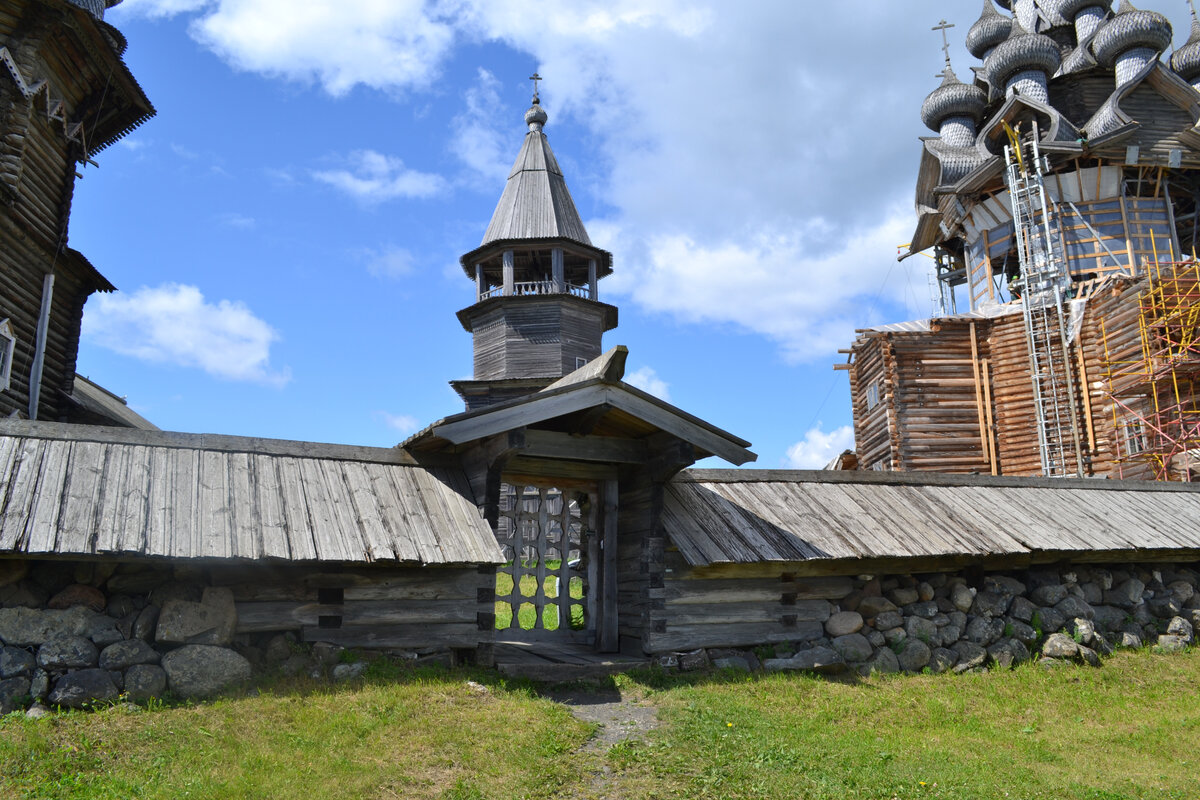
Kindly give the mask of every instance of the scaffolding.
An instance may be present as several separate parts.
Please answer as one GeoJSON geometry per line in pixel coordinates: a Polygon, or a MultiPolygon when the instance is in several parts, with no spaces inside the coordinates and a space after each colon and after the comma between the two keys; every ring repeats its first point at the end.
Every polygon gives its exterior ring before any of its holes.
{"type": "Polygon", "coordinates": [[[1192,481],[1200,465],[1200,310],[1200,265],[1193,261],[1147,264],[1145,271],[1147,286],[1137,297],[1137,347],[1121,346],[1123,332],[1101,327],[1104,344],[1106,389],[1113,412],[1115,460],[1119,477],[1142,477],[1148,469],[1156,480],[1192,481]]]}
{"type": "Polygon", "coordinates": [[[1084,467],[1074,381],[1071,365],[1064,302],[1070,289],[1071,279],[1061,251],[1056,214],[1047,199],[1043,176],[1050,169],[1038,149],[1038,129],[1034,123],[1031,135],[1023,136],[1005,123],[1010,145],[1005,147],[1006,175],[1014,223],[1014,233],[1020,266],[1020,276],[1014,281],[1013,289],[1021,295],[1033,396],[1034,423],[1037,431],[1042,473],[1045,477],[1084,476],[1084,467]]]}

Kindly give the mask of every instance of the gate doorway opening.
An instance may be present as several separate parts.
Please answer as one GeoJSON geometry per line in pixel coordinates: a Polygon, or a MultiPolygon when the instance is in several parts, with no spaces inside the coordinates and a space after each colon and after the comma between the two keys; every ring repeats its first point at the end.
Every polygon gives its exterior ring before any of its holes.
{"type": "Polygon", "coordinates": [[[507,562],[497,568],[495,612],[498,639],[523,642],[548,641],[591,645],[595,640],[595,596],[597,559],[595,529],[598,504],[596,490],[562,490],[552,487],[518,486],[505,483],[501,489],[496,535],[507,562]]]}

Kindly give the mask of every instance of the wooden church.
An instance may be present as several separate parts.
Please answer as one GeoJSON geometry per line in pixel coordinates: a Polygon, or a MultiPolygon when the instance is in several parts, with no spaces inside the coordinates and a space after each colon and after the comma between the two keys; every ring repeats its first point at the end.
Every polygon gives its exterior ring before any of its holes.
{"type": "Polygon", "coordinates": [[[916,190],[917,226],[907,254],[934,253],[939,306],[931,318],[860,329],[843,367],[850,373],[858,463],[863,469],[1189,481],[1200,475],[1200,348],[1194,325],[1200,310],[1200,272],[1196,260],[1200,180],[1200,26],[1193,8],[1190,38],[1163,62],[1173,31],[1167,18],[1123,0],[1115,12],[1102,0],[1014,0],[1010,16],[985,0],[982,14],[965,35],[969,52],[981,61],[971,81],[959,81],[947,59],[942,82],[921,104],[921,118],[936,135],[923,140],[916,190]]]}
{"type": "MultiPolygon", "coordinates": [[[[739,467],[755,460],[749,442],[622,381],[627,349],[601,343],[617,323],[617,308],[600,300],[599,282],[619,266],[589,239],[544,131],[548,118],[535,92],[517,157],[480,246],[461,257],[474,301],[457,315],[474,340],[474,378],[453,383],[466,409],[435,422],[393,449],[146,430],[93,396],[94,417],[74,418],[70,403],[80,311],[88,292],[113,288],[64,243],[70,191],[77,166],[153,113],[120,59],[125,40],[105,22],[100,0],[0,0],[0,53],[10,74],[0,76],[0,180],[7,194],[0,217],[0,246],[12,381],[0,393],[4,409],[18,414],[0,422],[0,612],[35,595],[21,589],[45,565],[75,565],[99,591],[131,593],[182,580],[228,591],[236,605],[236,634],[246,640],[288,631],[302,641],[420,652],[443,650],[487,664],[519,651],[550,665],[620,652],[636,656],[711,648],[825,641],[827,623],[866,575],[907,575],[970,567],[975,572],[1082,561],[1195,560],[1200,554],[1200,493],[1178,485],[862,472],[688,469],[710,455],[739,467]]],[[[1139,83],[1178,99],[1185,88],[1153,64],[1137,72],[1139,83]]],[[[1022,92],[1002,113],[1048,120],[1048,105],[1022,92]]],[[[1080,155],[1075,172],[1107,188],[1105,168],[1080,155]]],[[[940,145],[930,145],[927,172],[939,166],[940,145]]],[[[1043,130],[1067,131],[1057,115],[1043,130]]],[[[962,118],[983,102],[973,93],[962,118]]]]}

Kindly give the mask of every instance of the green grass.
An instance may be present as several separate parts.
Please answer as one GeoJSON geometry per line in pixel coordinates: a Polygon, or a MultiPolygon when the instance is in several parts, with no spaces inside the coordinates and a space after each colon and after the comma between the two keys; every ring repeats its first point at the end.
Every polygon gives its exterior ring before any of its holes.
{"type": "Polygon", "coordinates": [[[1164,656],[1145,651],[1119,654],[1100,669],[1068,668],[1047,671],[1030,664],[1010,672],[957,676],[893,676],[838,682],[793,675],[665,675],[652,671],[615,679],[623,693],[659,707],[659,729],[599,752],[583,748],[592,728],[523,685],[482,672],[375,670],[365,682],[334,688],[299,680],[272,685],[259,695],[132,713],[121,710],[66,714],[38,722],[14,715],[0,720],[0,798],[45,798],[429,798],[487,800],[494,798],[759,798],[785,800],[837,798],[1061,798],[1066,800],[1179,799],[1200,797],[1200,701],[1194,688],[1200,679],[1200,651],[1164,656]],[[485,693],[469,686],[468,678],[488,684],[485,693]]]}
{"type": "MultiPolygon", "coordinates": [[[[512,575],[498,571],[496,578],[496,593],[497,599],[495,604],[496,628],[500,630],[512,627],[513,607],[517,606],[517,625],[524,630],[532,630],[535,626],[537,612],[532,600],[537,592],[537,578],[527,573],[521,576],[519,590],[514,596],[512,575]]],[[[543,608],[542,628],[553,631],[558,629],[561,623],[557,607],[549,606],[543,608]]],[[[570,629],[581,630],[585,625],[583,602],[570,605],[570,629]]],[[[553,599],[558,597],[560,580],[554,575],[546,575],[543,586],[544,597],[553,599]]],[[[583,579],[575,575],[569,582],[569,592],[572,599],[583,600],[583,579]]],[[[557,572],[562,562],[549,559],[546,563],[547,572],[557,572]]]]}
{"type": "Polygon", "coordinates": [[[1013,671],[959,676],[876,676],[864,681],[836,682],[800,676],[725,677],[726,683],[663,679],[646,684],[659,704],[663,727],[645,741],[617,745],[609,754],[621,796],[653,798],[1078,798],[1090,800],[1200,797],[1200,700],[1194,688],[1200,676],[1200,651],[1173,658],[1145,652],[1119,654],[1100,669],[1070,668],[1049,671],[1030,663],[1013,671]]]}

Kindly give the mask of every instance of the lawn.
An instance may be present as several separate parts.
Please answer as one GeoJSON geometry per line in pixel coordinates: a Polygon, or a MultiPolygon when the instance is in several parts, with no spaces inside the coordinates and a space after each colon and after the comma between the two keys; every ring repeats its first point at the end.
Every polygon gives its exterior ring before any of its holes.
{"type": "MultiPolygon", "coordinates": [[[[515,594],[513,576],[505,572],[497,572],[495,612],[497,630],[505,630],[512,626],[513,606],[517,607],[517,627],[526,630],[534,630],[537,612],[532,600],[538,591],[537,578],[530,574],[522,574],[518,590],[515,594]]],[[[554,605],[548,605],[543,608],[542,628],[548,631],[557,630],[560,626],[559,609],[554,605]]],[[[580,602],[569,605],[571,630],[582,630],[585,624],[584,605],[580,602]]],[[[557,575],[546,575],[543,584],[543,595],[549,599],[558,599],[561,580],[557,575]]],[[[569,579],[569,594],[572,599],[582,600],[584,589],[582,577],[574,576],[569,579]]],[[[562,562],[548,559],[546,566],[548,572],[557,573],[562,562]]]]}
{"type": "Polygon", "coordinates": [[[203,705],[63,714],[43,721],[14,716],[0,720],[0,797],[51,798],[448,798],[926,798],[1200,798],[1200,697],[1200,651],[1170,656],[1143,652],[1118,654],[1100,669],[1022,667],[1011,672],[956,676],[891,676],[841,682],[792,675],[750,676],[728,673],[676,676],[649,672],[615,679],[623,696],[658,707],[660,727],[646,736],[603,749],[584,748],[592,729],[526,683],[506,681],[489,672],[380,670],[360,683],[331,687],[305,682],[275,683],[249,695],[203,705]]]}

